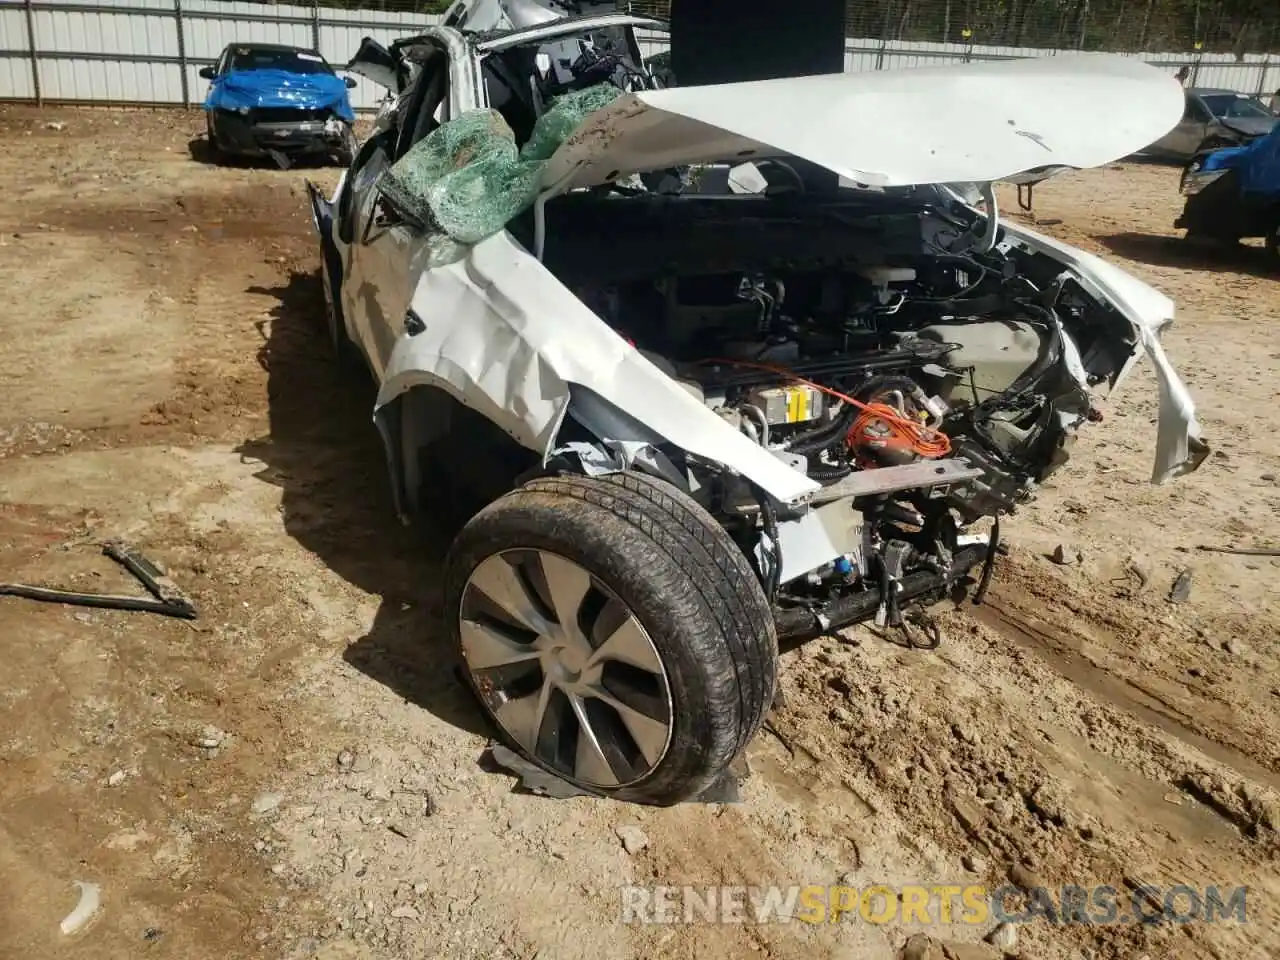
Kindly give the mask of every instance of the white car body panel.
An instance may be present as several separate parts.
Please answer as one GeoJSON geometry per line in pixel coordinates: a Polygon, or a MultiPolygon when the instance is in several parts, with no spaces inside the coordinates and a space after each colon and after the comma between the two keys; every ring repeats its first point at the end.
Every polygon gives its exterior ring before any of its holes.
{"type": "MultiPolygon", "coordinates": [[[[655,441],[663,440],[750,478],[778,500],[794,503],[821,486],[793,469],[723,421],[607,326],[505,231],[474,246],[463,261],[421,272],[411,307],[425,323],[425,332],[400,338],[383,373],[379,408],[410,388],[424,384],[439,387],[508,431],[520,444],[549,456],[569,401],[569,384],[581,384],[653,432],[655,441]]],[[[609,438],[621,440],[648,439],[630,436],[609,438]]]]}
{"type": "MultiPolygon", "coordinates": [[[[569,8],[553,0],[458,0],[447,8],[440,22],[461,30],[478,33],[498,31],[522,30],[563,19],[570,15],[569,8]]],[[[613,0],[580,0],[575,6],[587,13],[616,12],[619,4],[613,0]]]]}
{"type": "Polygon", "coordinates": [[[1077,54],[991,63],[828,75],[648,91],[626,95],[592,116],[558,151],[547,167],[545,182],[549,185],[574,172],[567,189],[601,184],[622,174],[752,155],[790,154],[818,164],[855,183],[884,187],[968,181],[991,182],[1046,168],[1088,168],[1115,161],[1166,133],[1181,118],[1184,100],[1181,86],[1167,75],[1135,59],[1096,54],[1077,54]]]}
{"type": "Polygon", "coordinates": [[[1151,483],[1161,484],[1192,471],[1202,462],[1209,450],[1201,438],[1201,430],[1190,393],[1167,357],[1159,338],[1161,333],[1172,322],[1175,310],[1173,301],[1144,282],[1105,260],[1020,226],[1004,224],[1005,233],[1019,242],[1060,262],[1082,280],[1086,290],[1099,299],[1110,303],[1129,320],[1138,336],[1143,351],[1135,351],[1112,385],[1111,394],[1115,394],[1144,352],[1154,365],[1159,391],[1159,406],[1157,448],[1151,483]]]}
{"type": "MultiPolygon", "coordinates": [[[[1159,71],[1130,59],[1085,55],[1002,63],[783,80],[628,94],[592,117],[561,147],[549,165],[546,183],[599,184],[613,176],[690,162],[731,159],[745,150],[802,156],[860,183],[884,186],[995,180],[1046,168],[1094,166],[1125,156],[1166,132],[1182,113],[1182,89],[1159,71]]],[[[583,387],[620,411],[640,435],[602,437],[614,441],[665,442],[742,475],[782,503],[801,503],[820,487],[726,423],[619,336],[506,231],[488,238],[449,266],[426,267],[427,240],[404,225],[382,228],[375,239],[360,236],[377,198],[376,186],[358,174],[353,179],[355,243],[330,235],[343,267],[341,302],[348,332],[362,347],[380,383],[377,411],[416,386],[435,386],[479,412],[531,450],[550,457],[575,386],[583,387]],[[424,322],[418,333],[405,330],[408,309],[424,322]]],[[[1190,397],[1163,353],[1156,335],[1173,314],[1171,301],[1109,263],[1026,230],[1005,225],[1006,235],[1055,259],[1130,320],[1161,381],[1161,418],[1156,483],[1196,467],[1204,455],[1190,397]]],[[[434,27],[424,33],[447,43],[456,65],[448,105],[451,116],[480,105],[476,51],[457,64],[465,45],[454,31],[434,27]]]]}

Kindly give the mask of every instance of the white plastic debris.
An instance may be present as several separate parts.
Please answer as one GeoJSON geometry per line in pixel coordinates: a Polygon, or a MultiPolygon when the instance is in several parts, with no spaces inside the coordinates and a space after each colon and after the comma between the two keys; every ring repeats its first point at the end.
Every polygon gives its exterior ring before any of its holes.
{"type": "Polygon", "coordinates": [[[100,887],[96,884],[87,882],[75,881],[75,886],[80,890],[80,898],[76,908],[62,920],[60,926],[61,932],[65,935],[72,935],[84,928],[97,912],[100,906],[100,887]]]}

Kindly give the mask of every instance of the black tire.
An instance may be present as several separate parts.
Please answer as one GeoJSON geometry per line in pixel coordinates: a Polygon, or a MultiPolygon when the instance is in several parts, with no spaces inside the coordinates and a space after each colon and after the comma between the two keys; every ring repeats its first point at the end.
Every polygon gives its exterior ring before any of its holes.
{"type": "MultiPolygon", "coordinates": [[[[695,797],[716,781],[757,731],[775,695],[777,672],[777,638],[769,603],[745,555],[704,508],[673,486],[633,472],[594,478],[572,476],[535,480],[491,503],[470,520],[453,543],[445,565],[445,613],[465,674],[487,713],[494,714],[464,661],[460,624],[464,594],[470,575],[486,560],[510,550],[548,550],[576,563],[623,603],[647,631],[665,670],[671,698],[670,736],[666,752],[642,779],[598,793],[633,802],[666,806],[695,797]]],[[[544,768],[565,776],[503,735],[503,739],[544,768]]]]}
{"type": "Polygon", "coordinates": [[[327,340],[332,354],[341,373],[359,366],[359,353],[346,328],[340,293],[340,285],[333,282],[333,277],[339,275],[340,267],[337,251],[326,240],[321,239],[321,273],[320,278],[325,299],[327,340]]]}
{"type": "Polygon", "coordinates": [[[206,111],[206,124],[208,151],[210,158],[216,161],[221,159],[223,151],[219,145],[211,112],[206,111]]]}

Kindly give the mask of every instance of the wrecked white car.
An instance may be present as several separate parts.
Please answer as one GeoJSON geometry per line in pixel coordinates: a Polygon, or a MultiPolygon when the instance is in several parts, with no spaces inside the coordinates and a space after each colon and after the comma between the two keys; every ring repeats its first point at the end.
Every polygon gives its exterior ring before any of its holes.
{"type": "Polygon", "coordinates": [[[757,729],[774,696],[778,644],[867,620],[897,626],[913,606],[987,582],[997,555],[998,523],[1064,462],[1073,436],[1146,354],[1160,381],[1155,483],[1195,469],[1206,454],[1190,397],[1160,348],[1174,305],[1150,287],[1092,256],[998,220],[992,182],[1108,163],[1165,134],[1182,113],[1179,85],[1136,60],[1091,56],[658,90],[646,78],[631,29],[662,26],[635,16],[605,16],[483,36],[437,27],[385,50],[368,41],[350,68],[388,83],[394,97],[330,201],[312,191],[334,347],[361,355],[380,385],[375,411],[401,512],[465,519],[447,557],[446,614],[471,684],[496,724],[527,757],[584,790],[660,805],[696,796],[719,777],[757,729]],[[810,191],[805,169],[842,178],[832,190],[810,191]],[[982,212],[948,184],[964,184],[986,197],[982,212]]]}

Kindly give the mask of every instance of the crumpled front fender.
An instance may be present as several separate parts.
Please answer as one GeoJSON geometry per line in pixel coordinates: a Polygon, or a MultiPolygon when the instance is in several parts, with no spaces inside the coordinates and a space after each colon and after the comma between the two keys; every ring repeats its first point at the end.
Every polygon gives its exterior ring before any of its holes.
{"type": "Polygon", "coordinates": [[[1196,470],[1209,454],[1209,445],[1203,440],[1192,397],[1167,356],[1160,341],[1160,334],[1173,322],[1174,301],[1117,266],[1088,253],[1020,226],[1003,224],[1006,237],[1037,252],[1045,254],[1070,269],[1092,296],[1115,307],[1129,322],[1137,335],[1141,350],[1135,350],[1110,387],[1113,397],[1144,352],[1154,365],[1159,391],[1159,410],[1156,453],[1151,482],[1161,484],[1196,470]]]}
{"type": "MultiPolygon", "coordinates": [[[[576,384],[662,440],[694,456],[744,476],[783,504],[800,504],[821,486],[781,461],[722,420],[613,331],[505,231],[472,247],[461,261],[421,272],[410,306],[421,322],[401,336],[390,354],[377,401],[378,410],[414,386],[436,386],[483,415],[524,446],[549,458],[576,384]]],[[[602,440],[652,439],[620,436],[602,440]]]]}

